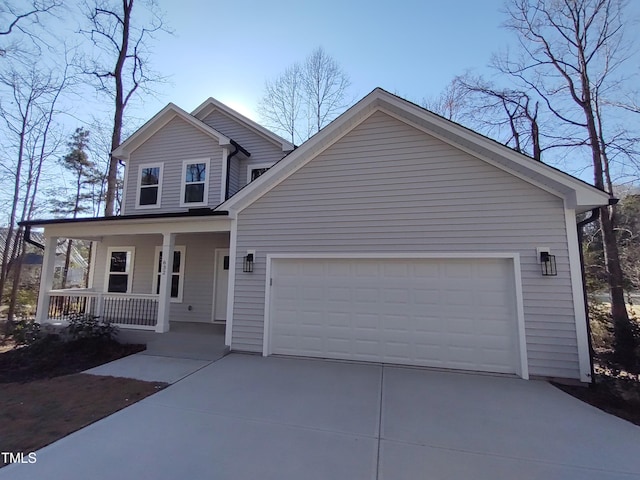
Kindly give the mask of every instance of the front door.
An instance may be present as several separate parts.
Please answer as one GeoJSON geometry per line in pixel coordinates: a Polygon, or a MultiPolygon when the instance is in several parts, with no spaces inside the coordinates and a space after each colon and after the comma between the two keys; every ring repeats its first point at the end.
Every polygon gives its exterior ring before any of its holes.
{"type": "Polygon", "coordinates": [[[228,281],[229,265],[229,249],[216,249],[215,254],[215,291],[213,312],[214,312],[213,318],[214,322],[225,322],[226,320],[228,281]]]}

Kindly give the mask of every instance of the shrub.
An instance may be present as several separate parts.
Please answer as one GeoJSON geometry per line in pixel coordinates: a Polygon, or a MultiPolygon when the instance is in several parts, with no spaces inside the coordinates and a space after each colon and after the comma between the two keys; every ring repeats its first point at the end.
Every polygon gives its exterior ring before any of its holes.
{"type": "Polygon", "coordinates": [[[613,327],[609,309],[602,303],[590,299],[589,312],[590,322],[593,346],[595,350],[602,351],[611,350],[613,346],[613,327]]]}
{"type": "Polygon", "coordinates": [[[115,340],[118,331],[118,327],[108,322],[103,322],[98,317],[82,314],[78,314],[70,317],[69,324],[64,330],[71,341],[86,339],[101,340],[106,341],[115,340]]]}
{"type": "Polygon", "coordinates": [[[10,331],[10,335],[16,346],[30,346],[39,342],[43,337],[40,324],[32,320],[21,320],[17,321],[14,321],[10,331]]]}

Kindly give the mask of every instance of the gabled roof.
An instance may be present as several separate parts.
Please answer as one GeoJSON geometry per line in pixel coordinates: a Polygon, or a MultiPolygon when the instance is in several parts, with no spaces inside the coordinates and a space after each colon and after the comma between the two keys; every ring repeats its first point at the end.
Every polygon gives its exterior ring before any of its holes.
{"type": "Polygon", "coordinates": [[[294,149],[294,145],[278,135],[262,126],[219,101],[210,97],[190,114],[202,121],[205,118],[215,110],[218,110],[244,124],[258,134],[280,147],[284,152],[288,152],[294,149]]]}
{"type": "Polygon", "coordinates": [[[564,199],[567,207],[580,212],[608,204],[610,195],[579,179],[518,152],[495,141],[390,93],[380,88],[376,88],[365,97],[275,165],[271,169],[216,208],[233,212],[240,212],[336,142],[374,113],[381,111],[517,177],[564,199]]]}
{"type": "Polygon", "coordinates": [[[127,160],[131,152],[140,146],[170,121],[175,118],[180,118],[206,134],[217,140],[221,146],[226,146],[231,144],[231,139],[199,120],[174,104],[170,103],[148,121],[124,142],[112,152],[113,156],[120,159],[127,160]]]}

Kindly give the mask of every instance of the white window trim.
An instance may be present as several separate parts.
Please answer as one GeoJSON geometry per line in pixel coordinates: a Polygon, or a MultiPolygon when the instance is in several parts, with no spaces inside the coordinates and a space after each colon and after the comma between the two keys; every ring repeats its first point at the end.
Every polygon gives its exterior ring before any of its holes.
{"type": "Polygon", "coordinates": [[[210,177],[210,158],[204,158],[200,159],[184,160],[183,163],[181,178],[180,206],[185,207],[204,206],[208,205],[209,175],[210,177]],[[192,164],[196,164],[198,163],[203,163],[206,165],[204,185],[203,202],[185,202],[184,198],[186,187],[186,173],[187,165],[192,164]]]}
{"type": "Polygon", "coordinates": [[[137,183],[136,194],[136,200],[135,204],[137,209],[154,209],[161,208],[162,195],[163,172],[164,162],[157,162],[151,163],[141,164],[138,169],[137,183]],[[152,205],[140,205],[140,195],[142,188],[141,182],[142,178],[142,170],[146,168],[154,168],[159,166],[159,175],[158,188],[157,203],[152,205]]]}
{"type": "MultiPolygon", "coordinates": [[[[106,267],[105,270],[105,278],[103,291],[108,294],[109,277],[112,272],[110,272],[110,263],[112,252],[131,252],[130,261],[127,265],[126,272],[114,272],[115,274],[119,273],[128,275],[127,290],[125,293],[132,293],[133,277],[135,261],[135,247],[131,246],[112,246],[107,249],[106,267]]],[[[120,293],[118,292],[110,292],[113,293],[120,293]]]]}
{"type": "Polygon", "coordinates": [[[276,163],[274,162],[270,162],[272,163],[267,163],[251,164],[247,165],[247,171],[246,182],[247,184],[251,183],[251,175],[253,170],[265,168],[270,168],[276,163]]]}
{"type": "MultiPolygon", "coordinates": [[[[184,283],[184,276],[186,248],[185,246],[175,246],[174,251],[180,251],[180,265],[179,272],[175,273],[172,270],[172,262],[168,262],[168,275],[172,276],[175,275],[179,275],[180,281],[179,280],[178,296],[170,299],[171,303],[182,303],[183,299],[184,283]]],[[[160,253],[162,250],[162,246],[156,246],[155,251],[153,267],[153,276],[151,293],[155,295],[158,287],[158,276],[160,272],[156,271],[159,261],[160,253]]]]}

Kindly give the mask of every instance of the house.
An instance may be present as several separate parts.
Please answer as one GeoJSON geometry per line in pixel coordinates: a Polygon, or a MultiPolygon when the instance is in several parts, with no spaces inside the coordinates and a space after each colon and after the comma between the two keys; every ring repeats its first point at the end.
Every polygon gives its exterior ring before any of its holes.
{"type": "MultiPolygon", "coordinates": [[[[22,267],[20,279],[22,285],[30,285],[38,282],[40,277],[42,261],[43,259],[42,250],[36,248],[32,245],[26,245],[25,256],[22,263],[22,267]]],[[[77,244],[72,244],[70,264],[67,274],[67,284],[77,286],[82,285],[84,281],[88,263],[77,244]]],[[[57,249],[57,256],[55,264],[55,283],[61,284],[68,244],[66,240],[59,242],[57,249]]],[[[12,248],[16,239],[14,235],[12,241],[7,242],[8,228],[0,228],[0,258],[4,253],[6,247],[10,242],[12,248]]],[[[45,240],[41,232],[31,231],[31,239],[36,243],[41,243],[45,240]]],[[[10,268],[13,268],[14,259],[10,268]]]]}
{"type": "Polygon", "coordinates": [[[567,174],[532,159],[380,89],[376,89],[298,148],[212,98],[190,114],[170,103],[112,153],[126,164],[122,216],[111,218],[32,221],[28,225],[44,228],[47,246],[38,310],[41,320],[51,315],[61,297],[121,324],[167,332],[171,322],[225,322],[227,344],[231,350],[403,364],[540,377],[571,378],[589,382],[591,370],[576,215],[609,203],[609,195],[567,174]],[[79,291],[51,291],[53,249],[58,236],[95,240],[90,289],[79,291]]]}

